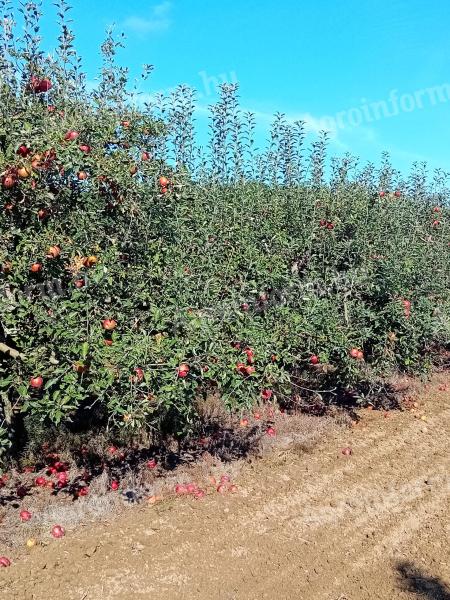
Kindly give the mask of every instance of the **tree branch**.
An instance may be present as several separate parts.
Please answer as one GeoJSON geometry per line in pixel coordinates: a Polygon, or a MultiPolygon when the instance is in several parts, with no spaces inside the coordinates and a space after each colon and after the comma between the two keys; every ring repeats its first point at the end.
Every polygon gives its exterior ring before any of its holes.
{"type": "Polygon", "coordinates": [[[20,359],[22,360],[26,357],[18,351],[10,347],[3,343],[0,343],[0,352],[7,354],[9,354],[12,358],[16,359],[20,359]]]}

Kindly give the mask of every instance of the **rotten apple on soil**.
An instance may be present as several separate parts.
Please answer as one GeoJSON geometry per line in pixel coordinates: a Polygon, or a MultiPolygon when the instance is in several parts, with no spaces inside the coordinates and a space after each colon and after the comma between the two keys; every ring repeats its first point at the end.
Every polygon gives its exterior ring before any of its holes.
{"type": "Polygon", "coordinates": [[[58,525],[56,525],[52,527],[51,531],[51,535],[55,538],[62,538],[65,534],[65,530],[62,526],[58,525]]]}

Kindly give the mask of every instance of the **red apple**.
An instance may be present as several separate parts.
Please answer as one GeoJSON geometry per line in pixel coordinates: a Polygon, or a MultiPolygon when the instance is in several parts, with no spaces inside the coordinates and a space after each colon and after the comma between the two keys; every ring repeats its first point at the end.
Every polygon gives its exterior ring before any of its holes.
{"type": "Polygon", "coordinates": [[[47,251],[47,258],[51,258],[50,259],[59,257],[61,253],[61,249],[58,245],[54,245],[50,247],[49,247],[47,251]]]}
{"type": "Polygon", "coordinates": [[[188,376],[190,369],[189,365],[185,363],[182,363],[177,369],[177,373],[178,377],[182,378],[186,378],[188,376]]]}
{"type": "Polygon", "coordinates": [[[270,400],[273,394],[273,391],[268,389],[265,389],[261,391],[261,395],[262,399],[267,401],[270,400]]]}
{"type": "Polygon", "coordinates": [[[26,510],[22,510],[20,513],[20,519],[24,522],[29,521],[32,517],[32,513],[26,510]]]}
{"type": "Polygon", "coordinates": [[[2,179],[2,184],[3,188],[8,189],[12,188],[15,184],[16,183],[16,179],[13,175],[9,174],[10,175],[5,175],[2,179]]]}
{"type": "Polygon", "coordinates": [[[310,363],[313,365],[317,365],[319,362],[319,357],[316,355],[312,355],[310,358],[310,363]]]}
{"type": "Polygon", "coordinates": [[[30,268],[30,271],[33,273],[38,273],[42,271],[42,264],[38,263],[33,263],[30,268]]]}
{"type": "Polygon", "coordinates": [[[64,139],[67,141],[72,141],[76,140],[79,136],[79,132],[78,132],[74,130],[69,130],[65,135],[64,139]]]}
{"type": "Polygon", "coordinates": [[[30,154],[31,150],[25,145],[20,145],[17,151],[17,154],[22,157],[26,157],[30,154]]]}
{"type": "Polygon", "coordinates": [[[42,387],[43,383],[43,379],[41,376],[38,376],[30,378],[29,383],[30,387],[34,388],[35,389],[39,389],[42,387]]]}
{"type": "Polygon", "coordinates": [[[62,526],[58,525],[56,525],[52,527],[51,531],[51,535],[55,538],[62,538],[65,534],[65,530],[62,526]]]}
{"type": "Polygon", "coordinates": [[[144,378],[144,372],[142,368],[137,367],[133,370],[135,370],[137,380],[140,382],[142,382],[144,378]]]}
{"type": "Polygon", "coordinates": [[[52,87],[52,83],[48,78],[44,78],[40,80],[39,80],[36,88],[34,89],[39,93],[45,93],[49,91],[52,87]]]}
{"type": "Polygon", "coordinates": [[[115,320],[111,319],[106,319],[102,321],[102,326],[106,331],[110,331],[114,330],[117,326],[117,322],[115,320]]]}

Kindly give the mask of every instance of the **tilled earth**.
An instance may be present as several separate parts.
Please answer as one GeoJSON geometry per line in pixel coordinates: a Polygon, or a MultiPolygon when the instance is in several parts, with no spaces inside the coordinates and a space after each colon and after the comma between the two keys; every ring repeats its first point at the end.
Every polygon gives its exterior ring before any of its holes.
{"type": "Polygon", "coordinates": [[[382,412],[363,410],[361,422],[354,428],[336,428],[308,453],[294,448],[273,451],[269,456],[245,465],[236,481],[239,493],[224,495],[209,493],[201,502],[192,498],[172,499],[153,506],[132,508],[107,522],[68,532],[65,538],[36,548],[15,560],[11,567],[0,571],[0,598],[7,600],[129,600],[138,598],[157,600],[197,599],[202,600],[331,600],[450,599],[450,391],[450,379],[442,374],[421,392],[417,411],[392,412],[387,419],[382,412]],[[353,450],[351,456],[343,456],[341,449],[348,446],[353,450]]]}

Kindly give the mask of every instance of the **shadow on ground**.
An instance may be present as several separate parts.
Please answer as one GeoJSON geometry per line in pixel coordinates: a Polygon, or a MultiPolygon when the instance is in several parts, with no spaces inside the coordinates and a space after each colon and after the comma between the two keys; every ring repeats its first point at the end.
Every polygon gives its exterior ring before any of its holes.
{"type": "Polygon", "coordinates": [[[450,600],[450,588],[446,583],[437,577],[433,577],[423,572],[420,568],[409,562],[402,562],[397,565],[397,570],[400,580],[400,585],[403,589],[416,594],[418,598],[422,598],[425,600],[450,600]]]}

